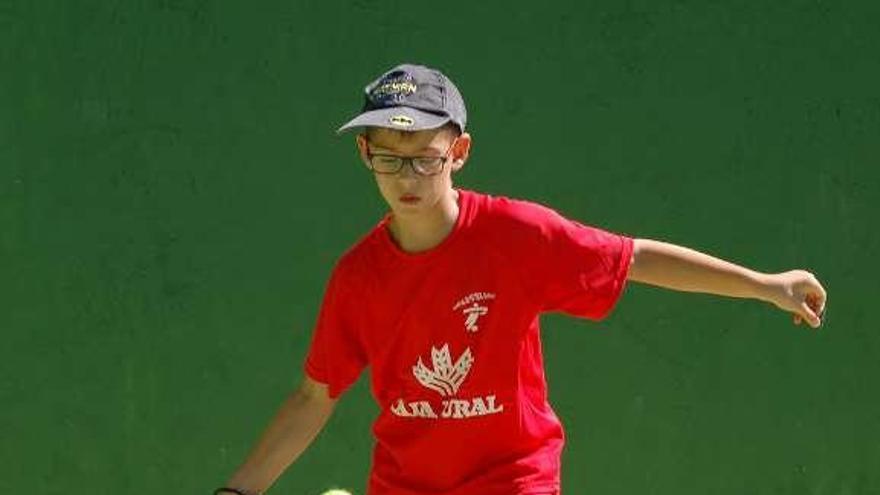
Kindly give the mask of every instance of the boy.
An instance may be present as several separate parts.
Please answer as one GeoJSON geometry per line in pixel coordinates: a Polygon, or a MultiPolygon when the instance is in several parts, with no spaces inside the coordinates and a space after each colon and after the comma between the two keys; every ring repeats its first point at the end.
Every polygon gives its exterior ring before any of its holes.
{"type": "Polygon", "coordinates": [[[759,273],[689,249],[653,240],[636,239],[583,225],[540,205],[453,188],[452,174],[464,167],[471,143],[463,100],[455,85],[438,70],[406,63],[392,69],[368,85],[362,113],[338,130],[363,129],[355,140],[363,163],[372,171],[390,212],[371,232],[340,258],[330,279],[307,357],[303,384],[286,401],[251,454],[220,493],[261,494],[304,451],[328,419],[340,394],[369,366],[372,392],[381,409],[373,429],[377,439],[367,495],[512,495],[560,493],[559,466],[564,430],[547,401],[539,334],[539,313],[553,310],[598,321],[610,313],[628,280],[680,290],[764,300],[794,314],[794,322],[820,327],[827,294],[813,275],[800,269],[776,274],[759,273]]]}

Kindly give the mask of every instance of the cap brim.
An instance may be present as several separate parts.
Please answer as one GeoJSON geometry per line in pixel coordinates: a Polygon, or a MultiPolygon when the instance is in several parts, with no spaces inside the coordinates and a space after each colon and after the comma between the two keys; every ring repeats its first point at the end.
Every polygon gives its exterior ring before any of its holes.
{"type": "Polygon", "coordinates": [[[359,115],[339,128],[335,133],[340,134],[349,130],[366,127],[381,127],[404,131],[415,131],[438,128],[451,120],[448,116],[438,115],[407,107],[391,107],[366,112],[359,115]]]}

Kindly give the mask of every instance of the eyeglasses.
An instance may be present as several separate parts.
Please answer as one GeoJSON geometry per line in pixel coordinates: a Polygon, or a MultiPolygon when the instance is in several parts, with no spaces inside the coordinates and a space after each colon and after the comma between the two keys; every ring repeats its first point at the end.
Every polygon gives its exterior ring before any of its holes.
{"type": "Polygon", "coordinates": [[[367,152],[368,161],[370,169],[375,173],[380,174],[392,175],[400,172],[405,164],[409,163],[412,169],[418,174],[424,176],[432,176],[440,174],[442,172],[448,157],[449,152],[457,139],[453,141],[442,156],[427,156],[403,157],[395,155],[367,152]]]}

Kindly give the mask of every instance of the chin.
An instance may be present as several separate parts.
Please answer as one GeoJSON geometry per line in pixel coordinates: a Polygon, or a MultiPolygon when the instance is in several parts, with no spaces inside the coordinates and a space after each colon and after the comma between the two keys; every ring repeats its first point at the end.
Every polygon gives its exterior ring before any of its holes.
{"type": "Polygon", "coordinates": [[[407,204],[399,202],[396,202],[396,205],[392,209],[395,213],[403,215],[412,215],[421,213],[426,210],[425,205],[420,202],[416,204],[407,204]]]}

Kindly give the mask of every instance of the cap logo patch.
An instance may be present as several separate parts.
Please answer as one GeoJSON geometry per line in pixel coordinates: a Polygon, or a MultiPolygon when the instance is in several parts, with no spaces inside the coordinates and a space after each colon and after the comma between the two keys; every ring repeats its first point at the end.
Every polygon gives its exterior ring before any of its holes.
{"type": "Polygon", "coordinates": [[[369,97],[374,103],[379,104],[399,103],[403,101],[405,97],[409,96],[417,91],[417,87],[412,76],[408,74],[396,74],[395,76],[387,78],[381,81],[373,88],[369,91],[369,97]]]}
{"type": "Polygon", "coordinates": [[[404,127],[411,127],[414,123],[413,119],[405,115],[397,115],[390,117],[389,122],[394,125],[404,127]]]}

